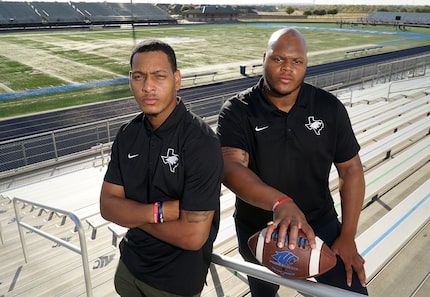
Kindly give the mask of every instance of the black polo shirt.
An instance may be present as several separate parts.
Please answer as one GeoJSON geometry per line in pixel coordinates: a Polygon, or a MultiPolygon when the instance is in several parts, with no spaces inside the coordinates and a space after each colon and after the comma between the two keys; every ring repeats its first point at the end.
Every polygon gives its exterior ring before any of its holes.
{"type": "MultiPolygon", "coordinates": [[[[237,95],[225,103],[220,114],[217,132],[221,142],[221,147],[234,147],[242,149],[249,153],[249,168],[254,172],[267,184],[290,196],[304,213],[308,221],[311,225],[324,223],[337,216],[333,203],[328,184],[330,170],[333,162],[344,162],[355,156],[359,150],[359,145],[354,135],[346,109],[336,97],[325,91],[305,83],[301,87],[297,101],[290,111],[286,113],[276,108],[265,96],[262,91],[263,80],[260,81],[257,85],[237,95]]],[[[273,219],[272,211],[267,211],[254,207],[240,199],[236,200],[236,218],[257,230],[263,228],[267,222],[273,219]]]]}
{"type": "Polygon", "coordinates": [[[194,295],[202,290],[208,270],[213,245],[219,226],[219,203],[220,187],[223,171],[222,158],[219,141],[210,127],[199,118],[187,111],[183,103],[179,101],[177,107],[162,126],[154,131],[143,113],[139,115],[120,129],[113,144],[111,160],[104,181],[124,186],[126,198],[143,203],[153,203],[159,201],[180,200],[180,209],[192,211],[216,210],[208,240],[200,251],[183,250],[159,240],[138,228],[130,229],[121,243],[121,259],[134,276],[153,287],[179,295],[194,295]]]}

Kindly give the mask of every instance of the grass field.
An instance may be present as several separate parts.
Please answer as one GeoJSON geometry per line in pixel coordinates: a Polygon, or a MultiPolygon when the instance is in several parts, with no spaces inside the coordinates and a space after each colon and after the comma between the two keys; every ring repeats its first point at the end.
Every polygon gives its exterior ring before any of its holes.
{"type": "MultiPolygon", "coordinates": [[[[160,38],[171,44],[177,53],[178,65],[184,74],[198,72],[216,68],[219,74],[216,79],[231,79],[239,76],[239,65],[251,65],[261,61],[268,37],[278,28],[288,26],[297,26],[307,39],[309,52],[309,64],[314,65],[344,59],[346,49],[366,47],[370,45],[383,45],[382,51],[390,51],[430,44],[430,35],[428,29],[411,29],[407,32],[397,31],[392,27],[345,27],[341,29],[335,24],[248,23],[242,24],[159,26],[138,27],[135,31],[135,40],[131,28],[113,29],[55,31],[44,31],[5,33],[0,33],[0,94],[67,85],[72,85],[127,76],[129,69],[129,55],[134,42],[147,38],[160,38]]],[[[123,84],[48,95],[0,101],[0,118],[113,99],[130,96],[127,84],[123,84]]],[[[184,81],[183,88],[192,85],[192,81],[184,81]]]]}

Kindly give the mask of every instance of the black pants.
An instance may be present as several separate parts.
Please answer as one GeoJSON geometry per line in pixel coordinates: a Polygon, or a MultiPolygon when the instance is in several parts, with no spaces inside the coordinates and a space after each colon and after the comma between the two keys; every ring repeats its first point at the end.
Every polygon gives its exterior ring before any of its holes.
{"type": "MultiPolygon", "coordinates": [[[[368,295],[367,289],[362,287],[356,273],[354,271],[351,288],[347,286],[345,268],[343,262],[339,256],[337,256],[337,262],[336,266],[326,273],[315,278],[318,282],[366,295],[368,295]]],[[[249,237],[253,235],[256,231],[237,220],[235,220],[237,234],[238,238],[239,252],[245,260],[252,263],[259,264],[250,250],[247,243],[249,237]]],[[[252,297],[268,297],[275,296],[280,286],[248,276],[248,280],[252,297]]],[[[322,226],[314,227],[314,233],[329,246],[331,246],[340,233],[341,225],[339,221],[336,219],[322,226]]]]}

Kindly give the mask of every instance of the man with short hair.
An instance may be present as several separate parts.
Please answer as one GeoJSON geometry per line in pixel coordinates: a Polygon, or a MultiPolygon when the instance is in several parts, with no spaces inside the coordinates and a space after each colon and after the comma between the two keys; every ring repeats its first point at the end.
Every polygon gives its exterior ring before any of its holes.
{"type": "Polygon", "coordinates": [[[132,120],[120,128],[112,147],[112,155],[102,187],[100,199],[101,214],[105,219],[130,229],[120,243],[121,256],[115,276],[115,287],[120,296],[199,296],[203,288],[210,263],[213,245],[219,226],[219,199],[223,164],[219,142],[214,132],[203,120],[189,112],[177,94],[181,83],[181,76],[176,64],[176,57],[173,49],[166,43],[156,40],[147,40],[135,46],[130,59],[130,88],[142,112],[132,120]]]}

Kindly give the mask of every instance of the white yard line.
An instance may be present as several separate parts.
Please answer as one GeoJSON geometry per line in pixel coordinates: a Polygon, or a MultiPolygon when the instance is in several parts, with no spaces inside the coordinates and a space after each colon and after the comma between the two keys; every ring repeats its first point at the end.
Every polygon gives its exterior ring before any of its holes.
{"type": "Polygon", "coordinates": [[[11,60],[15,61],[28,66],[40,72],[59,79],[71,84],[76,84],[84,82],[82,79],[88,73],[92,73],[96,72],[108,74],[114,78],[124,77],[123,76],[114,72],[106,70],[102,68],[88,65],[60,57],[43,50],[34,48],[25,47],[5,42],[0,42],[0,47],[1,49],[0,54],[11,60]]]}
{"type": "Polygon", "coordinates": [[[318,51],[310,52],[309,51],[308,56],[313,56],[318,55],[331,53],[340,52],[357,49],[366,48],[373,46],[375,46],[375,44],[361,44],[359,45],[346,47],[331,49],[318,51]]]}
{"type": "Polygon", "coordinates": [[[0,88],[6,91],[7,92],[11,93],[15,92],[15,91],[7,86],[0,82],[0,88]]]}

